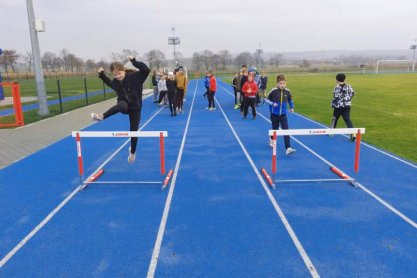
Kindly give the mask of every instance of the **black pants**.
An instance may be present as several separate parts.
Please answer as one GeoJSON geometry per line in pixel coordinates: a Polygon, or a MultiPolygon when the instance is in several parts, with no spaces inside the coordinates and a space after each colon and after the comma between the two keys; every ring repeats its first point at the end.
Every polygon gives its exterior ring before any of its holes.
{"type": "MultiPolygon", "coordinates": [[[[118,101],[118,103],[103,114],[103,119],[105,119],[113,115],[118,113],[127,114],[129,115],[130,129],[130,131],[138,131],[139,127],[140,120],[141,114],[141,108],[138,109],[140,110],[129,110],[128,107],[128,103],[125,101],[118,101]]],[[[136,151],[136,150],[138,139],[137,137],[131,137],[131,152],[133,155],[136,151]]]]}
{"type": "Polygon", "coordinates": [[[351,108],[349,105],[348,107],[338,108],[334,108],[332,121],[331,124],[330,128],[336,128],[338,120],[340,117],[341,115],[348,128],[353,128],[353,126],[352,122],[350,118],[350,112],[351,108]]]}
{"type": "Polygon", "coordinates": [[[243,112],[246,104],[246,97],[245,97],[243,92],[241,92],[240,101],[241,105],[240,107],[240,111],[243,112]]]}
{"type": "Polygon", "coordinates": [[[209,109],[211,107],[215,108],[215,104],[214,100],[215,92],[208,92],[208,105],[209,109]]]}
{"type": "Polygon", "coordinates": [[[162,91],[160,92],[159,93],[159,98],[158,103],[161,103],[165,96],[166,96],[167,92],[168,91],[162,91]]]}
{"type": "Polygon", "coordinates": [[[172,114],[176,115],[176,105],[175,107],[176,99],[176,92],[174,91],[172,92],[168,92],[168,96],[169,106],[171,113],[174,113],[172,114]]]}
{"type": "Polygon", "coordinates": [[[245,101],[244,114],[245,118],[247,116],[249,107],[251,107],[252,111],[253,117],[256,117],[256,110],[255,106],[256,98],[251,98],[247,97],[245,101]]]}
{"type": "MultiPolygon", "coordinates": [[[[272,129],[274,130],[278,130],[280,125],[283,130],[287,130],[289,128],[288,125],[288,120],[286,114],[278,116],[278,115],[271,114],[270,117],[272,124],[272,129]]],[[[290,143],[290,137],[288,136],[284,136],[284,138],[285,148],[287,149],[291,146],[290,143]]],[[[271,139],[273,139],[273,136],[271,136],[271,139]]]]}
{"type": "Polygon", "coordinates": [[[183,105],[184,93],[184,89],[177,89],[177,94],[176,107],[180,109],[183,109],[183,105]]]}
{"type": "Polygon", "coordinates": [[[203,95],[203,97],[206,97],[207,96],[209,92],[209,88],[207,87],[206,86],[206,91],[203,95]]]}
{"type": "Polygon", "coordinates": [[[235,101],[235,105],[239,104],[238,103],[238,92],[235,88],[234,93],[235,101]]]}

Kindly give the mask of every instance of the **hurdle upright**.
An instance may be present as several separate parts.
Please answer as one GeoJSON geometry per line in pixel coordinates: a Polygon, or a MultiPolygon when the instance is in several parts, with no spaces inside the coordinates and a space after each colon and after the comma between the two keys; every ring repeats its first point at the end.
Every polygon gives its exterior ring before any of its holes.
{"type": "Polygon", "coordinates": [[[72,131],[72,137],[75,137],[76,141],[77,149],[77,156],[78,170],[81,186],[83,190],[89,184],[95,183],[110,184],[124,183],[149,184],[162,184],[161,189],[165,189],[168,185],[173,172],[171,168],[165,178],[164,175],[166,174],[165,161],[165,143],[164,138],[169,136],[167,131],[72,131]],[[97,172],[90,176],[89,180],[84,180],[84,169],[81,142],[82,137],[98,138],[102,138],[106,137],[111,138],[129,138],[133,137],[144,138],[159,138],[160,164],[160,174],[164,177],[162,181],[97,181],[98,178],[104,173],[104,169],[99,169],[97,172]]]}
{"type": "Polygon", "coordinates": [[[365,133],[365,128],[338,128],[336,129],[299,129],[277,130],[269,130],[269,136],[272,136],[273,140],[271,164],[272,177],[269,176],[265,168],[261,168],[261,171],[271,187],[275,189],[277,183],[323,182],[348,182],[355,187],[357,186],[357,181],[359,169],[361,135],[365,133]],[[335,166],[331,164],[327,164],[331,167],[329,169],[338,176],[341,178],[339,179],[282,179],[278,180],[276,179],[277,167],[277,136],[303,136],[334,135],[352,135],[356,135],[354,162],[354,166],[355,178],[350,177],[335,166]]]}

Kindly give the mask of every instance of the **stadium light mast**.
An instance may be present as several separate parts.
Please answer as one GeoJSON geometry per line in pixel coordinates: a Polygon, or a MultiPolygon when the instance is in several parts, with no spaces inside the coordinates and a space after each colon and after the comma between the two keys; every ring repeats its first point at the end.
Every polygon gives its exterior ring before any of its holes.
{"type": "Polygon", "coordinates": [[[258,68],[258,71],[260,71],[261,56],[263,52],[263,49],[261,47],[261,43],[259,43],[258,48],[257,50],[256,48],[256,52],[258,55],[258,66],[257,64],[258,68]]]}
{"type": "Polygon", "coordinates": [[[180,43],[180,38],[175,36],[175,27],[171,27],[172,35],[172,37],[168,37],[168,43],[169,45],[173,45],[174,51],[174,55],[175,65],[178,66],[178,62],[176,52],[176,45],[179,45],[180,43]]]}
{"type": "Polygon", "coordinates": [[[41,62],[41,56],[38,37],[37,32],[42,32],[46,31],[45,25],[44,21],[40,20],[35,20],[35,16],[34,11],[32,0],[26,0],[27,10],[28,16],[29,28],[31,40],[31,44],[33,56],[33,61],[36,79],[37,93],[39,108],[38,113],[40,116],[44,116],[49,115],[49,109],[48,111],[46,92],[42,67],[41,62]]]}
{"type": "Polygon", "coordinates": [[[413,50],[413,56],[412,61],[413,59],[413,64],[412,71],[415,72],[415,57],[417,45],[417,39],[415,39],[414,42],[414,44],[410,46],[410,49],[413,50]]]}

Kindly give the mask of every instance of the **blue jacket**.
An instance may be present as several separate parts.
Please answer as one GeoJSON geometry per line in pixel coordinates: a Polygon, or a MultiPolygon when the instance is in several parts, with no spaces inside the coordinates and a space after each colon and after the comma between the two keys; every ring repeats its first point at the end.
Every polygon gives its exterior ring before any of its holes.
{"type": "Polygon", "coordinates": [[[206,76],[205,75],[204,81],[205,87],[208,89],[210,86],[210,77],[206,76]]]}
{"type": "Polygon", "coordinates": [[[288,109],[287,106],[289,103],[290,109],[294,109],[294,104],[292,100],[292,96],[290,91],[287,89],[281,90],[277,88],[273,88],[270,92],[265,100],[269,105],[270,109],[270,113],[278,116],[286,114],[288,109]],[[278,104],[275,107],[274,104],[278,104]]]}

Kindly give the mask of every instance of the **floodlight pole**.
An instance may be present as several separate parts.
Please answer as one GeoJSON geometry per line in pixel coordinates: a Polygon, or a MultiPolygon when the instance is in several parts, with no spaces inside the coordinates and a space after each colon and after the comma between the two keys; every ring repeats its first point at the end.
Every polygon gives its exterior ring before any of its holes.
{"type": "Polygon", "coordinates": [[[30,35],[33,57],[33,61],[36,79],[37,93],[39,108],[38,113],[40,116],[44,116],[49,115],[49,109],[48,111],[46,92],[42,67],[41,62],[41,56],[38,37],[35,22],[35,17],[33,5],[32,0],[26,0],[27,9],[30,35]]]}
{"type": "Polygon", "coordinates": [[[259,73],[260,71],[260,59],[263,52],[263,48],[262,50],[261,45],[259,42],[259,47],[260,48],[256,49],[256,53],[258,54],[258,59],[259,57],[258,62],[258,66],[257,64],[259,73]]]}
{"type": "Polygon", "coordinates": [[[171,27],[173,37],[168,37],[168,43],[169,45],[173,45],[174,49],[174,57],[176,66],[178,66],[178,64],[176,52],[176,45],[179,45],[180,43],[180,39],[179,37],[175,37],[175,27],[171,27]]]}
{"type": "Polygon", "coordinates": [[[415,39],[414,42],[414,44],[410,46],[410,49],[414,50],[413,51],[413,56],[412,61],[413,59],[412,71],[414,74],[415,70],[415,57],[417,45],[417,39],[415,39]]]}

